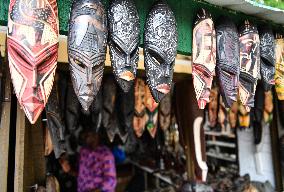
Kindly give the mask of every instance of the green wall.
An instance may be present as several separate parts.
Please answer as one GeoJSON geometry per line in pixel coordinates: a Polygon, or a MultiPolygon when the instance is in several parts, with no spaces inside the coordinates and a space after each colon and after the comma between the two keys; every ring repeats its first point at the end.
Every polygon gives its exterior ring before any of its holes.
{"type": "MultiPolygon", "coordinates": [[[[175,14],[178,26],[178,32],[179,36],[178,41],[178,52],[182,54],[191,55],[192,33],[192,27],[193,21],[197,11],[202,7],[208,9],[212,14],[215,21],[217,21],[217,18],[223,14],[232,18],[236,23],[236,24],[240,24],[244,19],[250,19],[259,24],[267,24],[266,22],[237,12],[224,9],[201,1],[189,0],[167,0],[168,3],[173,10],[175,14]]],[[[60,31],[61,34],[67,34],[69,13],[70,13],[71,0],[57,0],[58,5],[59,9],[60,31]]],[[[149,10],[150,10],[151,6],[155,0],[134,0],[136,4],[140,16],[141,26],[141,46],[143,46],[143,36],[145,19],[149,10]]],[[[0,7],[0,25],[7,25],[7,12],[8,8],[9,0],[1,0],[0,7]]],[[[281,30],[282,28],[278,25],[273,25],[274,30],[281,30]]],[[[103,0],[103,1],[107,8],[110,0],[103,0]]],[[[271,22],[268,24],[271,25],[271,22]]]]}

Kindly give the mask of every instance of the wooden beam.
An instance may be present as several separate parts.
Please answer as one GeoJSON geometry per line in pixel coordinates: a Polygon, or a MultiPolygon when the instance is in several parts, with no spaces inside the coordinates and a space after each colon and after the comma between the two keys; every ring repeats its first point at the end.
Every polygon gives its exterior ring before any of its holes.
{"type": "Polygon", "coordinates": [[[6,67],[7,74],[4,87],[5,94],[3,103],[0,103],[2,106],[1,122],[0,129],[0,180],[0,187],[1,185],[0,191],[3,192],[7,192],[7,188],[8,168],[9,144],[10,124],[11,101],[11,82],[10,77],[8,71],[8,67],[6,67]]]}
{"type": "Polygon", "coordinates": [[[44,149],[43,130],[41,124],[41,118],[33,125],[30,124],[19,104],[17,106],[16,134],[15,168],[14,187],[14,191],[30,191],[30,187],[36,184],[43,184],[45,180],[45,168],[44,149]]]}
{"type": "MultiPolygon", "coordinates": [[[[176,58],[175,66],[174,71],[177,75],[179,73],[186,74],[190,74],[192,73],[191,60],[191,56],[187,56],[178,54],[176,58]]],[[[68,36],[60,35],[59,40],[58,62],[62,64],[67,63],[68,63],[67,44],[67,37],[68,36]]],[[[6,42],[6,33],[7,27],[0,26],[0,48],[1,50],[5,50],[6,42]]],[[[139,57],[138,70],[144,70],[144,61],[143,50],[141,47],[139,50],[139,57]]],[[[109,51],[107,50],[106,60],[105,65],[108,69],[111,65],[109,51]]]]}

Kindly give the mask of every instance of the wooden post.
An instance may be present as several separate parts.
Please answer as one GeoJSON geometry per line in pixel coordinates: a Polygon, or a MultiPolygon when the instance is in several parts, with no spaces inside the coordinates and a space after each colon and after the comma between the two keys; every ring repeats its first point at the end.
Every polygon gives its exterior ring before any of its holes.
{"type": "Polygon", "coordinates": [[[9,75],[6,79],[4,87],[5,94],[4,97],[4,101],[2,104],[2,112],[0,130],[0,179],[0,183],[1,189],[0,187],[0,192],[6,192],[7,190],[8,167],[9,144],[10,123],[11,100],[11,83],[9,75]]]}
{"type": "Polygon", "coordinates": [[[30,191],[30,187],[36,184],[43,184],[45,179],[45,166],[44,151],[43,130],[41,126],[40,117],[35,125],[31,125],[27,118],[26,118],[24,113],[19,104],[17,106],[16,136],[16,143],[15,168],[14,187],[14,191],[24,192],[26,191],[30,191]]]}

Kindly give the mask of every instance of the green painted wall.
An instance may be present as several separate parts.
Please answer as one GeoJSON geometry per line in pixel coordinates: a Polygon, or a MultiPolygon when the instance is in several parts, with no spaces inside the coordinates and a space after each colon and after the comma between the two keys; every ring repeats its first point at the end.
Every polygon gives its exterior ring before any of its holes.
{"type": "MultiPolygon", "coordinates": [[[[170,6],[173,10],[175,14],[178,26],[178,36],[179,34],[178,43],[178,51],[179,53],[188,55],[191,54],[192,34],[192,27],[193,21],[197,11],[202,7],[208,9],[212,14],[215,22],[219,16],[224,15],[231,17],[236,23],[236,24],[240,24],[244,19],[250,19],[259,24],[268,24],[264,21],[248,16],[244,14],[224,9],[201,1],[189,0],[167,0],[170,6]]],[[[61,34],[67,34],[68,26],[69,13],[70,13],[71,0],[57,0],[59,9],[60,31],[61,34]]],[[[143,36],[145,20],[148,13],[152,5],[155,0],[134,0],[136,4],[140,16],[141,28],[141,46],[143,46],[143,36]]],[[[7,25],[7,12],[8,8],[9,0],[0,0],[0,25],[7,25]]],[[[273,25],[274,29],[278,30],[283,29],[278,25],[273,25]]],[[[110,0],[103,0],[103,1],[107,8],[110,0]]]]}

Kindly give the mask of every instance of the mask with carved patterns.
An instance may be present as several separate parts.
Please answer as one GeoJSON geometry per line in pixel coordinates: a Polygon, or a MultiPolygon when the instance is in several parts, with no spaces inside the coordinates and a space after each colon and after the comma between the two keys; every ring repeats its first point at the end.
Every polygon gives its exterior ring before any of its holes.
{"type": "Polygon", "coordinates": [[[145,28],[144,46],[145,66],[147,81],[153,97],[157,103],[167,94],[170,92],[172,82],[174,67],[175,59],[177,52],[177,26],[175,18],[173,13],[169,6],[163,1],[158,1],[152,8],[147,18],[145,28]]]}
{"type": "Polygon", "coordinates": [[[275,42],[276,46],[276,57],[275,74],[275,87],[278,99],[280,100],[284,100],[284,40],[281,36],[281,38],[277,38],[275,42]]]}
{"type": "Polygon", "coordinates": [[[199,108],[204,109],[206,105],[209,101],[210,92],[212,85],[213,77],[215,73],[216,59],[216,35],[213,21],[210,13],[205,10],[206,9],[202,9],[197,13],[197,18],[194,25],[193,34],[192,57],[193,64],[192,67],[192,74],[194,87],[199,108]]]}
{"type": "Polygon", "coordinates": [[[242,103],[245,107],[247,111],[250,111],[250,108],[254,106],[254,99],[257,82],[260,71],[260,44],[259,35],[256,26],[247,20],[246,20],[244,24],[240,27],[239,33],[240,51],[240,74],[239,91],[240,99],[242,103]]]}
{"type": "Polygon", "coordinates": [[[274,79],[275,69],[275,41],[272,29],[264,26],[259,30],[260,36],[260,54],[261,58],[260,63],[261,61],[260,68],[261,77],[264,87],[264,91],[269,91],[275,83],[274,79]]]}
{"type": "Polygon", "coordinates": [[[56,0],[43,0],[31,1],[14,0],[10,2],[9,10],[7,42],[9,63],[12,80],[17,97],[20,104],[24,110],[29,121],[34,124],[46,105],[49,96],[52,89],[57,64],[58,50],[58,37],[59,33],[58,24],[58,14],[56,0]]]}
{"type": "Polygon", "coordinates": [[[226,107],[231,107],[234,102],[237,101],[238,93],[238,88],[240,68],[239,59],[240,57],[239,48],[238,31],[235,25],[230,19],[222,17],[219,24],[216,26],[217,40],[217,56],[216,71],[220,87],[220,92],[222,96],[224,103],[226,107]]]}
{"type": "Polygon", "coordinates": [[[68,55],[72,81],[75,92],[83,108],[87,110],[92,103],[100,88],[103,74],[106,55],[107,35],[107,19],[104,7],[100,0],[78,0],[73,4],[69,23],[68,46],[68,55]]]}
{"type": "Polygon", "coordinates": [[[109,26],[110,40],[109,44],[111,60],[112,65],[114,73],[116,80],[121,88],[127,93],[133,84],[136,74],[137,66],[139,58],[139,50],[138,48],[139,44],[140,26],[138,13],[134,3],[132,0],[115,0],[111,3],[108,15],[109,26]]]}

